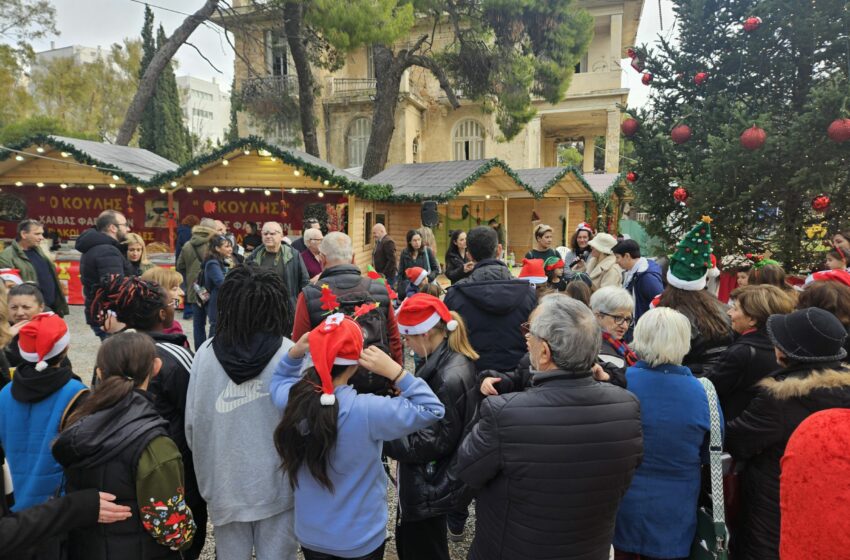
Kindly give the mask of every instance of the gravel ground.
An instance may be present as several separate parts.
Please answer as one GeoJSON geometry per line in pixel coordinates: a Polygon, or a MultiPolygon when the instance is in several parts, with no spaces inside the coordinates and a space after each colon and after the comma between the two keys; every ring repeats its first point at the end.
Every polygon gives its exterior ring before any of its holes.
{"type": "MultiPolygon", "coordinates": [[[[69,326],[71,337],[69,356],[75,371],[86,383],[90,383],[100,342],[85,322],[82,306],[71,306],[70,314],[65,319],[69,326]]],[[[398,560],[395,550],[394,533],[397,495],[394,487],[390,484],[388,490],[388,505],[389,509],[388,532],[389,537],[387,542],[385,560],[398,560]]],[[[459,543],[448,542],[452,560],[465,560],[474,530],[475,514],[473,504],[470,508],[470,515],[467,524],[464,541],[459,543]]],[[[214,545],[214,528],[209,525],[207,541],[202,556],[202,560],[215,560],[214,545]]],[[[189,334],[191,340],[192,325],[190,321],[181,320],[182,314],[178,312],[177,317],[180,321],[184,331],[189,334]]]]}

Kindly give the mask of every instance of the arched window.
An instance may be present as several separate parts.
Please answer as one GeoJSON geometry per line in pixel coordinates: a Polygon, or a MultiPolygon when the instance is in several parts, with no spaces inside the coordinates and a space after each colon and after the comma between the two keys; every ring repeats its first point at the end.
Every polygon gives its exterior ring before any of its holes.
{"type": "Polygon", "coordinates": [[[364,117],[358,117],[353,120],[349,126],[348,132],[346,140],[347,144],[347,167],[355,167],[362,166],[365,159],[365,155],[371,132],[371,119],[364,117]]]}
{"type": "Polygon", "coordinates": [[[484,131],[480,123],[472,119],[466,119],[457,123],[453,132],[453,152],[455,161],[484,159],[484,131]]]}

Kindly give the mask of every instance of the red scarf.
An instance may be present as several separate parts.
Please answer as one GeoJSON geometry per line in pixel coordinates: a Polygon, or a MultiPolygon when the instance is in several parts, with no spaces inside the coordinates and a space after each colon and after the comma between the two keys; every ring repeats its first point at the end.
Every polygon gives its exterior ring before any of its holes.
{"type": "Polygon", "coordinates": [[[602,333],[603,339],[613,347],[619,356],[623,358],[627,366],[633,366],[638,360],[637,355],[630,349],[626,343],[621,340],[618,340],[611,336],[609,332],[603,331],[602,333]]]}

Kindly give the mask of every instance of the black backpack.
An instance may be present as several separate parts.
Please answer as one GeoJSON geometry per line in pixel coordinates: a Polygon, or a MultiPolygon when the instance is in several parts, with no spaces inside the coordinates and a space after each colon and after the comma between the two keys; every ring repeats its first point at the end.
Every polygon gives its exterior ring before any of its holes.
{"type": "MultiPolygon", "coordinates": [[[[377,308],[356,318],[356,321],[362,329],[364,340],[364,348],[375,346],[389,354],[390,348],[385,312],[377,308]]],[[[357,307],[372,303],[377,303],[369,291],[372,280],[368,278],[362,278],[360,283],[349,289],[333,289],[339,303],[339,312],[353,317],[357,307]]],[[[368,393],[382,395],[392,395],[392,385],[389,380],[361,367],[352,378],[350,383],[358,393],[368,393]]]]}

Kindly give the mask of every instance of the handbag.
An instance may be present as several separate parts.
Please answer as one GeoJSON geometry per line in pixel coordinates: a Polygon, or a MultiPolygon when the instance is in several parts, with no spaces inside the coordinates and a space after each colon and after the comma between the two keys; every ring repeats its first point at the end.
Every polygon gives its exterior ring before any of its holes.
{"type": "Polygon", "coordinates": [[[723,488],[722,444],[720,417],[715,389],[712,383],[707,378],[699,378],[707,397],[710,416],[710,437],[709,446],[711,489],[710,496],[710,505],[699,505],[697,512],[697,528],[689,559],[694,560],[728,560],[728,548],[729,536],[725,521],[724,497],[723,488]]]}

